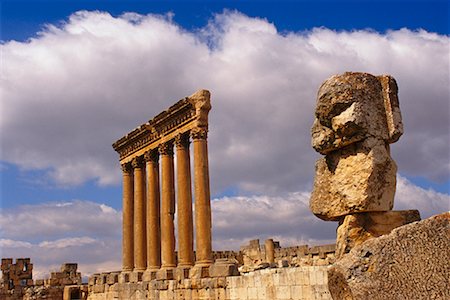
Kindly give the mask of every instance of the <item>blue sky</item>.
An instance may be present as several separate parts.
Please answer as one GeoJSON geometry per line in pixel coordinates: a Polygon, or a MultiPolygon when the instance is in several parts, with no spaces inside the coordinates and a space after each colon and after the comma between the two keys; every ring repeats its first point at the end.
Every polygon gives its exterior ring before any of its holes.
{"type": "Polygon", "coordinates": [[[213,108],[210,117],[210,165],[215,225],[216,247],[232,248],[251,238],[277,237],[283,244],[322,243],[333,240],[335,224],[314,219],[308,211],[307,202],[314,174],[314,161],[318,157],[309,144],[316,89],[330,75],[350,70],[392,75],[398,80],[405,133],[391,149],[399,168],[399,183],[397,192],[396,209],[419,208],[423,218],[449,209],[450,194],[449,119],[449,5],[447,1],[55,1],[2,1],[1,5],[2,79],[1,127],[2,133],[0,248],[7,256],[15,253],[32,254],[42,270],[53,266],[63,259],[80,261],[85,273],[116,267],[120,255],[107,256],[103,253],[86,257],[75,254],[101,246],[120,247],[121,190],[118,157],[110,146],[115,140],[198,88],[211,89],[213,108]],[[23,218],[23,226],[35,226],[33,236],[21,235],[9,223],[23,218]],[[53,252],[55,259],[50,261],[43,250],[53,252]],[[295,220],[286,222],[287,207],[295,220]],[[50,224],[65,230],[57,233],[50,224]],[[27,217],[35,221],[34,225],[27,223],[27,217]],[[86,248],[75,248],[77,242],[86,248]]]}

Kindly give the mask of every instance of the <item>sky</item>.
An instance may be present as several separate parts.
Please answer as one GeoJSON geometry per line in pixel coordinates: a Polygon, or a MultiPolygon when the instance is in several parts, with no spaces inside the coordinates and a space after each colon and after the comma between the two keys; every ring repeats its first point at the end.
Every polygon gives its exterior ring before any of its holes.
{"type": "Polygon", "coordinates": [[[390,74],[397,79],[405,133],[390,149],[399,169],[394,209],[419,209],[422,218],[450,210],[449,4],[444,1],[123,1],[2,1],[1,6],[1,43],[0,170],[1,174],[0,257],[32,257],[36,278],[42,278],[65,262],[77,262],[83,274],[121,269],[121,173],[117,155],[111,147],[113,142],[182,98],[204,87],[212,92],[210,119],[209,151],[213,222],[213,248],[217,250],[236,249],[252,239],[276,238],[283,246],[333,243],[337,223],[321,221],[309,212],[308,203],[314,176],[314,163],[319,156],[311,147],[310,134],[318,86],[330,76],[348,71],[368,72],[376,75],[390,74]]]}

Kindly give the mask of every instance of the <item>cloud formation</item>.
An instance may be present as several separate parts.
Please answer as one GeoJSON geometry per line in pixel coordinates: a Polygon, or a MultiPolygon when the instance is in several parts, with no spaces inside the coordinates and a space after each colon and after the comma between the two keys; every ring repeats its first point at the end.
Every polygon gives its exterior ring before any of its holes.
{"type": "MultiPolygon", "coordinates": [[[[0,212],[0,245],[1,257],[31,257],[34,264],[35,278],[42,278],[48,275],[50,270],[57,270],[63,262],[77,262],[83,275],[89,275],[98,272],[118,270],[121,268],[121,212],[103,204],[80,200],[21,206],[0,212]],[[32,210],[33,216],[26,215],[32,210]]],[[[300,245],[304,244],[315,245],[333,243],[335,239],[336,222],[325,222],[312,215],[308,208],[309,192],[295,192],[284,196],[248,196],[224,197],[212,200],[213,228],[213,250],[237,250],[251,239],[260,239],[261,242],[268,238],[280,241],[282,246],[300,245]]],[[[450,196],[430,190],[426,190],[416,186],[404,178],[399,177],[395,209],[420,209],[422,219],[450,209],[450,196]]]]}
{"type": "Polygon", "coordinates": [[[24,43],[9,41],[2,45],[3,67],[1,82],[2,102],[0,128],[2,135],[2,159],[26,169],[48,170],[48,175],[55,183],[65,186],[77,185],[89,180],[97,180],[100,185],[120,184],[120,170],[111,143],[180,99],[200,88],[211,89],[213,110],[210,115],[210,168],[212,192],[219,195],[229,188],[238,190],[239,194],[286,195],[310,189],[314,171],[314,162],[317,157],[310,145],[310,127],[312,123],[316,92],[320,84],[330,75],[350,70],[392,75],[397,79],[400,89],[400,99],[406,133],[391,149],[400,173],[409,176],[421,176],[433,181],[448,181],[450,167],[449,152],[449,37],[423,31],[398,30],[381,33],[369,31],[338,32],[324,28],[317,28],[303,32],[279,33],[274,25],[263,19],[249,17],[237,12],[225,12],[214,17],[207,26],[194,32],[187,31],[171,21],[171,16],[127,14],[115,18],[106,13],[82,11],[74,14],[60,26],[50,25],[36,37],[24,43]]]}

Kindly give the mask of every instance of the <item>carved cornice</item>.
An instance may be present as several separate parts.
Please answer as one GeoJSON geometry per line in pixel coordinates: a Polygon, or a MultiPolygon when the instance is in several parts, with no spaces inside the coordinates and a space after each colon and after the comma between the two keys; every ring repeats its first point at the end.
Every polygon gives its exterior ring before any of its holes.
{"type": "Polygon", "coordinates": [[[190,138],[189,133],[184,133],[182,134],[178,134],[175,138],[175,144],[177,148],[189,148],[190,140],[190,138]]]}
{"type": "Polygon", "coordinates": [[[120,161],[153,144],[153,147],[157,147],[160,140],[167,141],[167,137],[171,139],[177,134],[186,132],[193,128],[198,127],[207,128],[208,124],[208,113],[211,108],[209,91],[205,90],[201,90],[177,102],[168,109],[129,133],[114,143],[113,148],[120,154],[120,161]]]}
{"type": "Polygon", "coordinates": [[[158,150],[160,155],[168,155],[173,156],[174,153],[173,148],[173,142],[168,142],[166,143],[160,144],[158,150]]]}
{"type": "Polygon", "coordinates": [[[147,162],[151,162],[157,164],[159,160],[159,153],[157,149],[153,149],[145,152],[144,157],[145,161],[147,162]]]}
{"type": "Polygon", "coordinates": [[[145,166],[145,162],[143,157],[141,156],[140,156],[133,158],[133,160],[131,162],[132,167],[136,169],[137,168],[143,168],[145,166]]]}
{"type": "Polygon", "coordinates": [[[205,140],[207,139],[207,134],[208,130],[205,128],[196,128],[192,130],[191,131],[190,133],[192,138],[194,140],[202,139],[205,140]]]}
{"type": "Polygon", "coordinates": [[[121,164],[121,168],[123,173],[126,173],[131,174],[133,170],[132,166],[130,162],[125,163],[121,164]]]}

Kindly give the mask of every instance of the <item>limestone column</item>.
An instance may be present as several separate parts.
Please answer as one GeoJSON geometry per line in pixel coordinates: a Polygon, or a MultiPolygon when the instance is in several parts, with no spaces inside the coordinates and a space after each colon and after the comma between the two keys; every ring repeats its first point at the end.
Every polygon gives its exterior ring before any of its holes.
{"type": "Polygon", "coordinates": [[[161,187],[162,191],[161,212],[161,232],[162,268],[171,268],[176,267],[175,254],[174,218],[175,208],[175,199],[173,153],[173,143],[169,142],[164,144],[160,145],[159,150],[161,157],[161,187]]]}
{"type": "Polygon", "coordinates": [[[207,140],[207,128],[196,128],[191,133],[193,139],[194,151],[194,173],[195,195],[195,211],[196,245],[196,265],[208,265],[213,262],[212,255],[211,221],[211,207],[210,198],[209,175],[208,159],[207,140]]]}
{"type": "Polygon", "coordinates": [[[143,157],[135,157],[132,161],[132,165],[134,169],[134,271],[144,271],[146,268],[146,222],[145,218],[146,214],[145,195],[146,195],[145,178],[145,166],[143,157]]]}
{"type": "Polygon", "coordinates": [[[147,269],[153,271],[159,269],[161,265],[161,241],[160,218],[160,199],[159,176],[159,156],[158,151],[155,149],[146,152],[145,155],[147,175],[147,269]]]}
{"type": "Polygon", "coordinates": [[[192,204],[190,165],[189,142],[189,134],[180,134],[176,139],[177,180],[177,209],[178,231],[178,266],[192,266],[194,261],[193,246],[193,227],[192,204]]]}
{"type": "Polygon", "coordinates": [[[265,248],[266,262],[271,264],[274,263],[274,253],[275,250],[274,243],[273,239],[267,239],[265,242],[265,248]]]}
{"type": "Polygon", "coordinates": [[[123,180],[123,229],[122,252],[122,256],[123,262],[122,271],[132,271],[134,266],[133,223],[133,215],[134,205],[133,201],[134,196],[133,179],[133,171],[131,163],[122,164],[123,180]]]}

